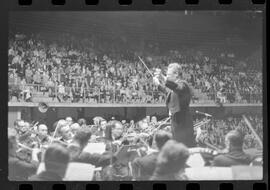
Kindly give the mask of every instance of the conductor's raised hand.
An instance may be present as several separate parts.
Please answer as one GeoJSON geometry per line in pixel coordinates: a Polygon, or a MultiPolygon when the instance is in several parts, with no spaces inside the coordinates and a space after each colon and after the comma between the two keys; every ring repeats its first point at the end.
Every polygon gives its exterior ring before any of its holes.
{"type": "Polygon", "coordinates": [[[156,68],[154,73],[153,80],[154,84],[159,85],[163,82],[163,76],[161,70],[162,69],[156,68]]]}

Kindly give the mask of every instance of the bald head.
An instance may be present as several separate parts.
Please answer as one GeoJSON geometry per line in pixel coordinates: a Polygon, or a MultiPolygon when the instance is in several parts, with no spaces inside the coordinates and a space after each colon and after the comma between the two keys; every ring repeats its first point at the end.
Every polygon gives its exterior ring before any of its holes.
{"type": "Polygon", "coordinates": [[[38,129],[38,131],[41,135],[46,136],[48,133],[48,129],[46,125],[44,124],[40,124],[37,129],[38,129]]]}

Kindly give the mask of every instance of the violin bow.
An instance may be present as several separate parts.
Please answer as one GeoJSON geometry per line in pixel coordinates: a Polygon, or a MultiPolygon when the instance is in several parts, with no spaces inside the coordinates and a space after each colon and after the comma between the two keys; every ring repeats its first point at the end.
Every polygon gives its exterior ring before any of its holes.
{"type": "Polygon", "coordinates": [[[250,122],[244,114],[243,116],[242,116],[249,129],[250,129],[253,134],[258,142],[261,148],[263,147],[263,145],[262,141],[258,135],[255,130],[252,126],[250,122]]]}

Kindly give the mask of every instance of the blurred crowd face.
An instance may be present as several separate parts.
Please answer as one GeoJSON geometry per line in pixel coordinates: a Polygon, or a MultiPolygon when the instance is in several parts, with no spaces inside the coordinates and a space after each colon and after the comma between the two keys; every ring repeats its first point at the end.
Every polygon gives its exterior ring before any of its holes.
{"type": "Polygon", "coordinates": [[[57,126],[61,128],[62,127],[67,125],[67,124],[66,120],[65,120],[62,119],[58,121],[57,126]]]}
{"type": "Polygon", "coordinates": [[[66,119],[67,125],[71,126],[70,125],[74,122],[73,121],[71,117],[67,117],[66,119]]]}
{"type": "Polygon", "coordinates": [[[61,134],[63,138],[64,139],[68,140],[71,139],[72,135],[70,130],[68,126],[65,126],[61,128],[61,134]]]}
{"type": "Polygon", "coordinates": [[[123,125],[119,124],[121,123],[116,123],[114,128],[112,130],[112,134],[115,138],[120,137],[123,133],[123,129],[124,131],[123,125]]]}
{"type": "Polygon", "coordinates": [[[73,123],[70,127],[71,132],[74,136],[79,129],[80,129],[80,125],[77,123],[73,123]]]}
{"type": "Polygon", "coordinates": [[[157,119],[154,115],[151,119],[151,122],[155,124],[157,123],[157,119]]]}
{"type": "Polygon", "coordinates": [[[140,130],[145,130],[149,127],[147,123],[142,121],[142,122],[139,123],[140,130]]]}
{"type": "Polygon", "coordinates": [[[47,136],[48,134],[48,129],[46,125],[42,124],[40,126],[39,124],[38,131],[39,132],[41,136],[47,136]]]}
{"type": "Polygon", "coordinates": [[[93,119],[94,126],[95,125],[99,125],[99,120],[97,119],[93,119]]]}
{"type": "Polygon", "coordinates": [[[149,124],[150,120],[150,116],[146,116],[146,122],[148,122],[149,124]]]}
{"type": "Polygon", "coordinates": [[[23,127],[25,122],[22,120],[20,120],[17,125],[17,127],[23,127]]]}
{"type": "Polygon", "coordinates": [[[130,123],[130,125],[134,125],[135,124],[134,120],[131,120],[130,123]]]}
{"type": "Polygon", "coordinates": [[[19,124],[21,131],[21,132],[25,132],[29,130],[30,128],[30,123],[22,121],[24,122],[20,123],[20,126],[19,124]]]}
{"type": "Polygon", "coordinates": [[[101,129],[104,130],[105,130],[107,122],[106,120],[102,120],[100,124],[101,124],[101,129]]]}

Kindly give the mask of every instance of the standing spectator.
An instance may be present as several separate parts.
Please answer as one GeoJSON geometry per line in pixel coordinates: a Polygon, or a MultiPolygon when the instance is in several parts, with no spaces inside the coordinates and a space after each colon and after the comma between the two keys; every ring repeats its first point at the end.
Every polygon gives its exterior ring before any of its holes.
{"type": "Polygon", "coordinates": [[[33,73],[29,65],[26,67],[25,73],[26,81],[27,84],[31,84],[32,82],[32,77],[33,73]]]}
{"type": "Polygon", "coordinates": [[[58,96],[57,97],[59,102],[62,102],[65,95],[65,89],[64,84],[65,83],[61,82],[60,83],[58,86],[58,96]]]}

